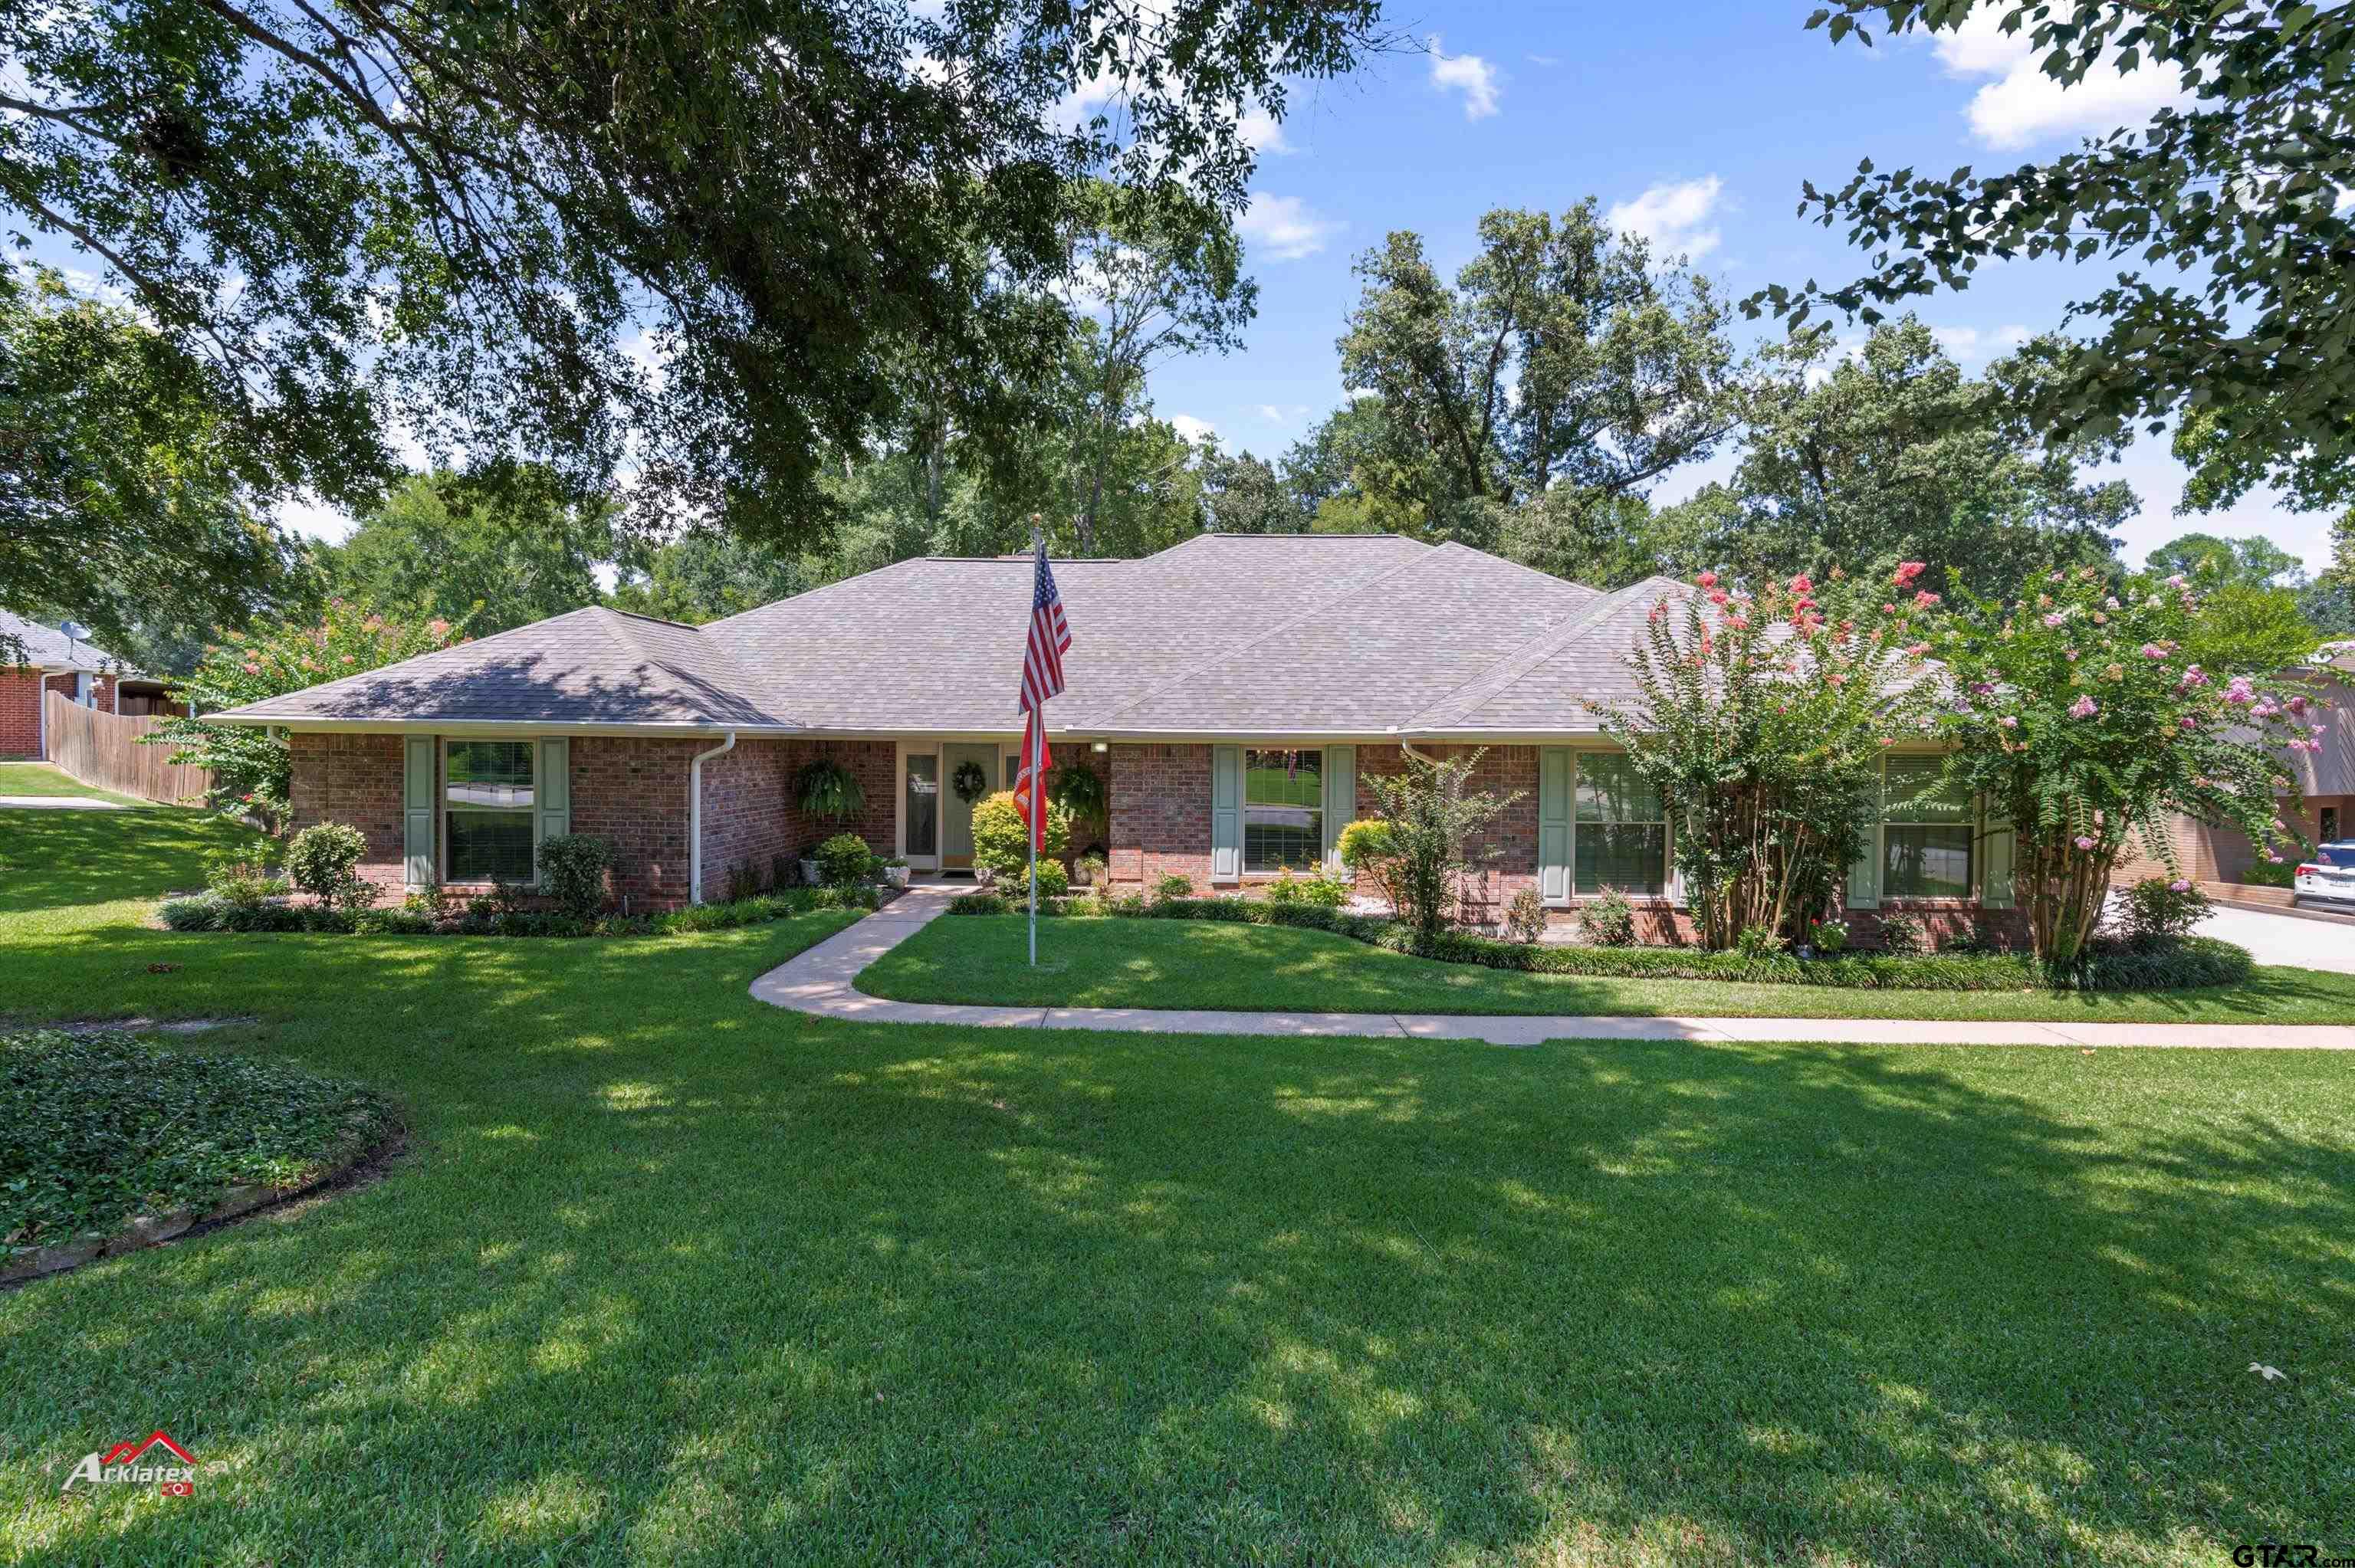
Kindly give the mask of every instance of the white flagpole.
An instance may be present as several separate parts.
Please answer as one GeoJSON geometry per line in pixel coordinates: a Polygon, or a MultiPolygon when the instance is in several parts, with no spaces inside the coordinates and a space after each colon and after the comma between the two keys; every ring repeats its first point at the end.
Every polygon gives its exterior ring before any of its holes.
{"type": "Polygon", "coordinates": [[[1025,766],[1029,777],[1028,789],[1029,820],[1026,826],[1029,837],[1028,922],[1029,965],[1035,968],[1037,963],[1037,926],[1038,895],[1036,879],[1040,817],[1043,808],[1037,751],[1043,741],[1043,707],[1033,712],[1028,730],[1025,766]]]}

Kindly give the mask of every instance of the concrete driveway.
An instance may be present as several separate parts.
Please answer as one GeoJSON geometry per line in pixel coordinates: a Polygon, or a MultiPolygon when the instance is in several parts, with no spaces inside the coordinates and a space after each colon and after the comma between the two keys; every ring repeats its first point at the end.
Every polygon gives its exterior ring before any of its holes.
{"type": "Polygon", "coordinates": [[[2292,966],[2355,974],[2355,924],[2298,918],[2287,916],[2237,909],[2219,909],[2197,928],[2200,934],[2222,938],[2246,948],[2259,964],[2292,966]]]}

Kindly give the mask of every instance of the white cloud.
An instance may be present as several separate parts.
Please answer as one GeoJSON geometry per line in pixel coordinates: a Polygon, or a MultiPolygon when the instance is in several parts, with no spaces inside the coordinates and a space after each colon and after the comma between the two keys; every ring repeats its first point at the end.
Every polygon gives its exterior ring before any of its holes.
{"type": "Polygon", "coordinates": [[[1633,200],[1614,205],[1606,214],[1606,222],[1616,231],[1635,233],[1650,242],[1657,252],[1680,253],[1695,260],[1717,248],[1721,237],[1719,228],[1705,226],[1719,206],[1722,181],[1713,175],[1700,179],[1652,185],[1633,200]]]}
{"type": "Polygon", "coordinates": [[[1175,429],[1181,439],[1190,443],[1199,443],[1217,440],[1216,429],[1206,421],[1188,414],[1180,413],[1170,416],[1167,421],[1175,429]]]}
{"type": "Polygon", "coordinates": [[[1285,423],[1305,417],[1310,410],[1306,405],[1285,405],[1262,404],[1255,407],[1255,411],[1264,419],[1273,423],[1285,423]]]}
{"type": "Polygon", "coordinates": [[[1323,249],[1327,240],[1345,226],[1338,221],[1322,217],[1309,210],[1301,197],[1254,193],[1247,209],[1237,221],[1237,229],[1248,244],[1263,248],[1273,260],[1287,260],[1307,257],[1323,249]]]}
{"type": "Polygon", "coordinates": [[[1282,124],[1265,106],[1255,105],[1238,121],[1238,132],[1242,141],[1255,151],[1263,154],[1285,154],[1295,151],[1285,138],[1282,124]]]}
{"type": "Polygon", "coordinates": [[[2105,61],[2073,85],[2066,86],[2043,72],[2027,27],[2008,35],[1998,26],[2000,7],[1975,11],[1960,28],[1936,34],[1936,53],[1950,75],[1959,78],[1994,77],[1974,95],[1966,111],[1974,134],[1980,143],[1997,149],[2019,149],[2054,136],[2096,135],[2146,122],[2158,108],[2185,97],[2174,70],[2152,63],[2123,74],[2105,61]]]}
{"type": "Polygon", "coordinates": [[[1948,355],[1959,362],[1970,362],[2022,346],[2035,334],[2027,327],[2017,323],[1988,330],[1965,326],[1936,327],[1932,329],[1933,335],[1948,355]]]}
{"type": "Polygon", "coordinates": [[[1431,85],[1444,91],[1455,91],[1464,94],[1465,118],[1473,121],[1496,115],[1498,111],[1499,85],[1494,66],[1478,55],[1446,56],[1442,50],[1440,36],[1433,34],[1426,40],[1432,58],[1431,85]]]}
{"type": "Polygon", "coordinates": [[[1533,53],[1525,56],[1529,61],[1542,69],[1552,69],[1561,63],[1561,57],[1533,53]]]}
{"type": "Polygon", "coordinates": [[[304,500],[282,503],[275,510],[275,521],[282,527],[297,535],[331,543],[339,543],[350,535],[356,527],[356,522],[344,512],[306,496],[304,500]]]}

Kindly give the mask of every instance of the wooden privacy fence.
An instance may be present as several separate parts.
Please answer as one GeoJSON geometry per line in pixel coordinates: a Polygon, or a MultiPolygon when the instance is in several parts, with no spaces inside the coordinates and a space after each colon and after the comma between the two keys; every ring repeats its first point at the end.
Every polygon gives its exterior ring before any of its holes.
{"type": "Polygon", "coordinates": [[[140,739],[160,721],[155,715],[124,716],[84,707],[55,691],[45,694],[47,733],[50,761],[85,784],[159,802],[176,804],[201,804],[213,784],[210,771],[198,767],[171,764],[172,746],[142,744],[140,739]]]}

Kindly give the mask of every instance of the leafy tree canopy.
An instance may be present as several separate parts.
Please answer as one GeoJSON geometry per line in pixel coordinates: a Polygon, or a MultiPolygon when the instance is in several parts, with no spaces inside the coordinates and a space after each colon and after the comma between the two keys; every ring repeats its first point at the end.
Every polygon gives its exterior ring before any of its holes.
{"type": "Polygon", "coordinates": [[[1827,329],[1811,329],[1768,351],[1765,372],[1739,396],[1744,455],[1733,482],[1686,502],[1662,527],[1688,557],[1786,575],[1836,562],[1935,561],[1930,586],[1995,588],[2036,567],[2107,559],[2117,542],[2112,532],[2135,513],[2137,501],[2124,482],[2083,483],[2081,467],[2114,454],[2115,443],[2083,434],[2046,439],[2026,411],[2070,370],[2072,350],[2053,339],[2034,340],[1975,379],[1966,376],[1920,322],[1911,317],[1877,326],[1855,354],[1843,354],[1827,329]]]}
{"type": "Polygon", "coordinates": [[[16,239],[55,235],[94,256],[158,330],[180,402],[216,410],[222,440],[275,490],[304,488],[357,512],[396,473],[388,432],[414,431],[439,461],[542,462],[579,491],[594,488],[627,451],[647,518],[714,517],[751,537],[798,543],[826,521],[827,453],[858,452],[901,425],[918,386],[965,430],[1019,425],[1064,348],[1070,318],[1051,290],[1074,266],[1071,225],[1101,175],[1231,212],[1241,204],[1252,154],[1237,124],[1254,105],[1282,113],[1286,82],[1343,72],[1372,44],[1376,0],[1172,0],[1171,4],[731,0],[699,6],[374,4],[347,0],[101,0],[85,6],[1,9],[0,196],[16,239]]]}
{"type": "MultiPolygon", "coordinates": [[[[55,274],[0,275],[0,608],[34,619],[69,617],[91,626],[97,641],[129,658],[143,641],[135,625],[238,623],[285,586],[295,556],[288,544],[259,514],[254,502],[264,482],[215,415],[201,368],[187,353],[120,308],[71,298],[55,274]]],[[[0,120],[0,144],[11,132],[0,120]]]]}
{"type": "Polygon", "coordinates": [[[1999,173],[1878,171],[1870,159],[1837,191],[1806,185],[1800,209],[1873,254],[1869,273],[1842,286],[1772,287],[1744,302],[1753,316],[1769,308],[1798,326],[1825,306],[1877,323],[1885,305],[1967,285],[1981,266],[2019,257],[2116,262],[2113,280],[2071,310],[2100,331],[2089,349],[2037,388],[2037,416],[2067,429],[2109,435],[2139,419],[2156,435],[2179,411],[2207,420],[2193,497],[2227,495],[2262,479],[2310,497],[2346,499],[2355,444],[2355,301],[2344,285],[2355,260],[2355,226],[2339,194],[2355,181],[2355,9],[2288,0],[2151,3],[2136,0],[1837,0],[1807,19],[1835,40],[1887,32],[1958,30],[1982,16],[2030,40],[2044,75],[2073,87],[2098,71],[2157,71],[2179,80],[2190,101],[2050,161],[1999,173]]]}
{"type": "Polygon", "coordinates": [[[2261,588],[2302,588],[2307,578],[2300,559],[2259,535],[2232,540],[2203,532],[2186,533],[2149,552],[2147,567],[2156,575],[2212,573],[2212,584],[2234,583],[2261,588]]]}
{"type": "Polygon", "coordinates": [[[601,499],[574,500],[550,472],[543,469],[519,474],[515,482],[486,490],[445,469],[400,481],[345,542],[317,552],[330,590],[368,609],[447,620],[481,637],[602,600],[595,569],[616,553],[611,503],[601,499]]]}

